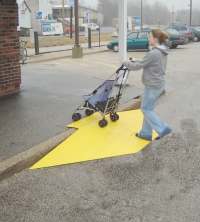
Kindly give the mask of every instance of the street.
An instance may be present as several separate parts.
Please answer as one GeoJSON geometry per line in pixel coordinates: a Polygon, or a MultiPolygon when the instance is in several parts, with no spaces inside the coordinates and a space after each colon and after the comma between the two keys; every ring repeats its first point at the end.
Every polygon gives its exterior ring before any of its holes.
{"type": "MultiPolygon", "coordinates": [[[[198,97],[200,85],[199,76],[200,65],[199,63],[200,43],[194,43],[182,46],[170,52],[168,64],[166,94],[160,98],[157,110],[161,117],[169,123],[173,129],[173,134],[159,141],[154,142],[143,151],[138,154],[115,158],[39,170],[31,170],[27,169],[0,183],[0,222],[19,222],[23,221],[30,222],[53,222],[57,221],[62,222],[157,222],[199,222],[200,214],[200,177],[199,173],[200,165],[200,127],[200,103],[198,97]]],[[[106,52],[95,55],[89,55],[81,59],[73,60],[69,58],[35,64],[28,64],[22,67],[23,86],[20,94],[5,98],[0,100],[0,139],[1,143],[0,152],[0,160],[3,160],[27,149],[63,131],[65,126],[71,122],[71,115],[74,109],[80,104],[82,95],[87,94],[112,74],[119,65],[118,55],[112,52],[106,52]]],[[[131,72],[129,79],[130,86],[123,98],[122,102],[128,101],[135,96],[141,94],[143,87],[140,80],[142,71],[138,72],[131,72]]],[[[144,52],[130,52],[128,56],[139,58],[144,56],[144,52]]]]}

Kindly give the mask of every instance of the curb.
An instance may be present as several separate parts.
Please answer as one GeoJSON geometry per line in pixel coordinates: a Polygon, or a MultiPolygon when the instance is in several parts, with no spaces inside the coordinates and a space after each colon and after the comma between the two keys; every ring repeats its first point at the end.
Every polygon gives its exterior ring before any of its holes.
{"type": "MultiPolygon", "coordinates": [[[[26,62],[29,64],[32,64],[45,62],[58,60],[68,58],[72,58],[72,55],[63,55],[61,56],[57,56],[50,58],[46,58],[42,59],[42,58],[37,60],[37,59],[34,61],[35,60],[31,61],[31,60],[26,62]]],[[[87,52],[83,54],[85,55],[89,55],[98,54],[110,51],[107,49],[105,49],[101,51],[91,52],[87,52]]],[[[45,54],[40,54],[43,55],[45,54]]]]}
{"type": "MultiPolygon", "coordinates": [[[[76,130],[75,128],[66,128],[68,129],[64,132],[40,144],[35,146],[28,150],[14,156],[0,163],[0,182],[5,179],[17,173],[18,173],[27,168],[29,168],[46,155],[50,152],[57,146],[72,135],[76,130]]],[[[141,103],[140,99],[134,99],[132,103],[119,109],[119,113],[120,112],[139,109],[141,103]]]]}
{"type": "Polygon", "coordinates": [[[30,167],[51,151],[58,145],[73,134],[73,133],[77,130],[72,128],[68,128],[66,132],[60,134],[40,144],[35,146],[28,150],[6,160],[1,163],[0,164],[0,181],[1,181],[15,174],[20,172],[25,169],[30,167]]]}
{"type": "Polygon", "coordinates": [[[138,99],[133,99],[133,101],[131,103],[127,104],[126,103],[123,107],[119,108],[118,112],[122,112],[126,111],[137,110],[141,108],[141,98],[136,98],[138,99]]]}

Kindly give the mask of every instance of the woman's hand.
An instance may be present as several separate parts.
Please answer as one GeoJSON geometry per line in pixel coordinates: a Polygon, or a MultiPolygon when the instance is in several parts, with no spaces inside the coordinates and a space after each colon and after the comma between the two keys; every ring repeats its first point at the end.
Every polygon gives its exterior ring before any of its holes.
{"type": "Polygon", "coordinates": [[[130,66],[134,61],[135,63],[135,58],[129,58],[129,60],[122,61],[124,62],[122,63],[125,67],[129,68],[127,67],[131,67],[130,66]]]}
{"type": "Polygon", "coordinates": [[[125,61],[124,60],[122,64],[127,68],[129,69],[127,70],[134,71],[139,70],[143,68],[143,61],[139,61],[134,58],[132,58],[130,59],[125,61]]]}
{"type": "Polygon", "coordinates": [[[130,60],[126,60],[122,62],[123,65],[128,68],[130,64],[131,61],[130,60]]]}
{"type": "Polygon", "coordinates": [[[127,60],[124,60],[122,64],[125,66],[127,65],[125,64],[130,64],[130,62],[135,62],[136,60],[136,58],[131,57],[127,60]]]}

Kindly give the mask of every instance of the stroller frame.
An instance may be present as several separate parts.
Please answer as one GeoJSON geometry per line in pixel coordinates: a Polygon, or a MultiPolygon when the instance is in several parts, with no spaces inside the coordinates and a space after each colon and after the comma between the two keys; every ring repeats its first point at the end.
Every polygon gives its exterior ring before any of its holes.
{"type": "Polygon", "coordinates": [[[122,94],[126,86],[127,80],[128,80],[129,70],[123,64],[113,75],[90,94],[89,95],[85,95],[84,104],[81,105],[77,108],[72,116],[73,121],[77,121],[81,119],[82,117],[81,113],[78,112],[81,111],[85,111],[86,116],[89,116],[96,112],[99,112],[102,117],[102,118],[99,122],[99,126],[102,128],[106,126],[107,126],[108,122],[106,119],[106,115],[110,114],[110,117],[111,121],[115,122],[119,120],[119,114],[118,116],[117,111],[119,104],[119,102],[122,96],[122,94]],[[104,103],[98,105],[98,102],[94,105],[89,102],[90,99],[98,93],[98,90],[105,86],[106,82],[109,85],[110,89],[109,93],[107,95],[107,101],[104,101],[104,103]],[[111,97],[116,86],[118,87],[118,91],[116,95],[111,97]],[[114,77],[114,81],[110,79],[114,77]]]}

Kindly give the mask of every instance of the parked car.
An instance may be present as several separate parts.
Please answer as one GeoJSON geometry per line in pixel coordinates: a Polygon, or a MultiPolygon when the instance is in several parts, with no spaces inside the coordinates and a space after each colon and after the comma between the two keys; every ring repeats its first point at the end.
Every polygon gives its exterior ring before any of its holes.
{"type": "Polygon", "coordinates": [[[177,48],[179,46],[177,45],[182,45],[184,44],[186,40],[184,35],[179,33],[177,30],[170,28],[166,29],[165,31],[168,35],[169,37],[168,46],[173,49],[173,48],[177,48]]]}
{"type": "Polygon", "coordinates": [[[191,27],[191,29],[193,33],[193,41],[200,41],[200,27],[191,27]]]}
{"type": "Polygon", "coordinates": [[[141,26],[135,26],[135,31],[140,32],[140,31],[146,32],[150,32],[153,30],[148,26],[144,25],[142,28],[142,30],[141,30],[141,26]]]}
{"type": "MultiPolygon", "coordinates": [[[[128,34],[127,39],[127,50],[148,50],[149,48],[148,32],[132,32],[128,34]]],[[[115,52],[117,52],[119,49],[119,43],[118,39],[114,39],[107,45],[108,49],[113,50],[115,52]]]]}
{"type": "Polygon", "coordinates": [[[98,25],[95,23],[89,23],[88,25],[88,29],[89,28],[93,31],[98,31],[99,29],[99,25],[98,25]]]}
{"type": "Polygon", "coordinates": [[[173,24],[168,28],[171,28],[177,30],[179,33],[184,35],[185,37],[186,42],[184,43],[188,43],[188,42],[193,40],[193,34],[189,27],[185,25],[179,24],[173,24]]]}
{"type": "Polygon", "coordinates": [[[81,30],[84,31],[89,28],[93,31],[98,31],[100,27],[98,27],[100,26],[95,23],[85,23],[81,25],[81,30]]]}
{"type": "MultiPolygon", "coordinates": [[[[69,34],[71,30],[70,27],[70,26],[65,25],[64,28],[64,32],[65,34],[69,34]]],[[[72,33],[76,32],[75,31],[75,27],[73,25],[72,27],[72,33]]]]}

